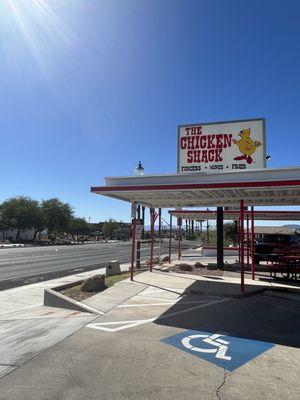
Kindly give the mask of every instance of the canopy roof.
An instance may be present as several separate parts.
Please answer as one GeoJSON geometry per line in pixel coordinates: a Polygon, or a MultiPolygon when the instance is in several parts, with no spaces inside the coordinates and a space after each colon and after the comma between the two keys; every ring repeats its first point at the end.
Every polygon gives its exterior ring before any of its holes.
{"type": "MultiPolygon", "coordinates": [[[[291,221],[300,221],[300,211],[286,211],[282,210],[279,211],[254,211],[254,220],[264,220],[291,221]]],[[[217,212],[212,210],[173,210],[168,213],[178,218],[179,217],[186,219],[201,221],[209,220],[213,220],[217,218],[217,212]]],[[[240,217],[240,210],[223,210],[223,218],[226,220],[238,220],[240,217]]],[[[251,211],[249,210],[244,212],[245,218],[249,217],[250,220],[251,216],[251,211]]]]}
{"type": "Polygon", "coordinates": [[[217,173],[198,173],[163,175],[153,175],[122,177],[113,177],[105,178],[105,186],[92,187],[90,192],[133,203],[139,203],[146,206],[163,208],[227,206],[238,207],[242,198],[245,205],[263,206],[282,205],[300,205],[300,167],[272,169],[261,169],[238,172],[233,171],[217,173]]]}

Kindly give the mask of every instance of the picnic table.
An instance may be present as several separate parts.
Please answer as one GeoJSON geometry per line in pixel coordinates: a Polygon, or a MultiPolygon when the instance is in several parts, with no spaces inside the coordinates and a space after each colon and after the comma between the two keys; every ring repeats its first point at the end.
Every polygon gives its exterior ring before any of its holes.
{"type": "Polygon", "coordinates": [[[290,276],[296,280],[297,280],[297,274],[300,274],[300,254],[282,254],[278,256],[278,260],[269,265],[268,265],[270,272],[270,276],[274,276],[275,280],[277,277],[276,273],[280,273],[285,276],[286,280],[290,278],[290,276]]]}

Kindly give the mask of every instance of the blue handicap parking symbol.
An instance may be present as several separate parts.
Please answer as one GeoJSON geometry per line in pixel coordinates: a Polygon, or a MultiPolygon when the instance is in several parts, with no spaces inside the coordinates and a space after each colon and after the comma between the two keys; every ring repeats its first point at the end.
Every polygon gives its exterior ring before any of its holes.
{"type": "Polygon", "coordinates": [[[273,347],[275,344],[254,340],[250,340],[218,333],[205,332],[203,331],[188,330],[179,334],[162,339],[162,341],[201,358],[225,369],[231,371],[236,369],[273,347]]]}

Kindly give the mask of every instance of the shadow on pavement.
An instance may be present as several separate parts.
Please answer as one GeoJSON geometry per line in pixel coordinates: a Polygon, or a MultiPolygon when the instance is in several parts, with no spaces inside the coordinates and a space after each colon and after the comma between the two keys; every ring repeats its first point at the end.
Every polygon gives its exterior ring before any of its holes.
{"type": "MultiPolygon", "coordinates": [[[[179,301],[156,319],[154,323],[158,325],[168,326],[191,330],[198,330],[216,333],[220,333],[241,338],[258,340],[277,344],[299,348],[300,346],[300,295],[292,295],[299,298],[295,299],[289,298],[277,298],[273,296],[269,296],[267,290],[265,293],[239,299],[223,298],[223,302],[211,304],[205,307],[191,307],[191,303],[184,305],[184,303],[195,301],[196,298],[205,300],[205,296],[201,296],[193,294],[198,290],[198,282],[195,282],[186,289],[181,300],[179,301]],[[185,308],[194,308],[189,311],[179,313],[185,308]]],[[[216,282],[208,282],[213,285],[215,293],[218,285],[232,285],[216,282]]],[[[206,296],[208,302],[218,301],[217,297],[213,300],[206,296]]]]}

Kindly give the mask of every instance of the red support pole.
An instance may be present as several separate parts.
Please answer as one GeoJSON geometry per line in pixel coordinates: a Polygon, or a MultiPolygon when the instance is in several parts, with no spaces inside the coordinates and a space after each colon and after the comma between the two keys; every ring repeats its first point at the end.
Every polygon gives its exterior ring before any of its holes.
{"type": "Polygon", "coordinates": [[[180,260],[181,256],[181,248],[182,232],[182,219],[180,216],[178,219],[178,260],[180,260]]]}
{"type": "Polygon", "coordinates": [[[170,227],[169,242],[169,263],[171,263],[171,252],[172,236],[172,214],[170,214],[170,227]]]}
{"type": "Polygon", "coordinates": [[[241,248],[241,252],[240,250],[241,256],[241,263],[240,261],[241,269],[241,292],[244,292],[244,274],[245,270],[244,261],[244,202],[242,199],[240,202],[240,226],[241,248]]]}
{"type": "Polygon", "coordinates": [[[240,227],[241,225],[241,221],[239,217],[238,224],[238,241],[239,257],[239,264],[241,261],[241,231],[240,227]]]}
{"type": "Polygon", "coordinates": [[[152,272],[153,266],[153,257],[154,239],[154,210],[152,207],[150,210],[151,229],[151,240],[150,257],[150,272],[152,272]]]}
{"type": "Polygon", "coordinates": [[[254,240],[255,236],[254,227],[254,208],[255,207],[251,206],[251,244],[251,276],[252,280],[255,280],[255,270],[254,253],[254,240]]]}
{"type": "Polygon", "coordinates": [[[247,225],[247,230],[246,234],[247,242],[247,248],[246,246],[247,252],[247,267],[248,269],[250,265],[249,260],[249,249],[250,251],[249,244],[249,238],[250,240],[249,231],[249,217],[247,212],[247,217],[246,221],[247,225]]]}
{"type": "Polygon", "coordinates": [[[135,254],[135,247],[136,229],[136,218],[133,218],[132,221],[132,244],[131,261],[130,276],[130,280],[133,281],[134,270],[135,254]]]}

